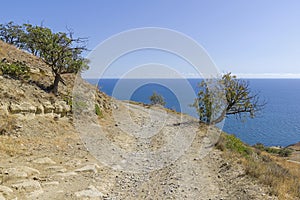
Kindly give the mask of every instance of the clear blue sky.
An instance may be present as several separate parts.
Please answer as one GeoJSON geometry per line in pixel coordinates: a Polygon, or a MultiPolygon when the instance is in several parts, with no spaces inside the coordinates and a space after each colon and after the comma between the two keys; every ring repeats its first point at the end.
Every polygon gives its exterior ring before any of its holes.
{"type": "Polygon", "coordinates": [[[284,76],[279,74],[290,74],[300,77],[300,1],[294,0],[281,1],[271,0],[254,0],[250,1],[236,0],[228,0],[224,1],[210,0],[203,1],[199,0],[180,1],[176,0],[152,0],[148,1],[136,0],[68,0],[53,0],[49,1],[31,0],[15,0],[14,2],[6,1],[1,2],[1,24],[12,20],[18,23],[29,22],[35,24],[43,23],[57,31],[65,31],[66,26],[72,28],[78,36],[89,36],[88,48],[92,49],[101,42],[111,36],[125,30],[143,27],[161,27],[173,29],[183,33],[193,38],[205,48],[221,71],[226,72],[231,71],[238,74],[255,74],[253,76],[262,76],[256,74],[278,74],[274,76],[284,76]]]}

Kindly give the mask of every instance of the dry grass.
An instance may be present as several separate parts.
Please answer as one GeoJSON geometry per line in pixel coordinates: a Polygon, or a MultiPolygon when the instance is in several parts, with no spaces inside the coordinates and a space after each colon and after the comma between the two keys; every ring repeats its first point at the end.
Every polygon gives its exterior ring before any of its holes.
{"type": "Polygon", "coordinates": [[[14,131],[16,128],[16,123],[17,121],[15,117],[10,115],[2,114],[0,114],[0,135],[11,135],[14,131]]]}
{"type": "Polygon", "coordinates": [[[7,155],[11,156],[11,157],[22,154],[23,150],[23,149],[19,148],[22,146],[22,141],[20,139],[11,137],[9,136],[0,136],[0,154],[7,155]]]}
{"type": "Polygon", "coordinates": [[[217,148],[218,148],[224,151],[224,154],[228,159],[241,161],[244,167],[246,175],[253,177],[261,183],[270,188],[270,194],[277,196],[280,199],[289,199],[293,200],[296,199],[300,199],[300,164],[292,163],[288,161],[283,158],[277,157],[266,152],[261,152],[258,150],[241,143],[234,141],[236,145],[237,142],[239,144],[233,148],[227,144],[232,144],[232,137],[225,136],[227,135],[222,133],[221,140],[217,144],[217,148]],[[239,151],[242,149],[251,149],[246,155],[244,151],[239,151]]]}

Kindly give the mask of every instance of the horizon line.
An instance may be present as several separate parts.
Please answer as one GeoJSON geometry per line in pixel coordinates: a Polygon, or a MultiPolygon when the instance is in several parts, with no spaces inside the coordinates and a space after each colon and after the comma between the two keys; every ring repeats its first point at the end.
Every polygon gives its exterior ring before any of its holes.
{"type": "MultiPolygon", "coordinates": [[[[232,73],[232,74],[237,76],[237,78],[242,79],[300,79],[300,73],[295,74],[289,73],[280,73],[282,74],[276,73],[270,73],[256,74],[236,73],[232,73]]],[[[141,76],[140,78],[138,77],[127,77],[124,79],[181,79],[180,77],[143,77],[141,76]]],[[[191,75],[185,76],[183,74],[182,78],[185,79],[201,79],[204,77],[200,77],[195,75],[191,75]]],[[[99,79],[121,79],[123,77],[119,76],[104,76],[99,79]]],[[[98,79],[100,78],[98,77],[92,77],[84,76],[81,78],[86,79],[98,79]]]]}

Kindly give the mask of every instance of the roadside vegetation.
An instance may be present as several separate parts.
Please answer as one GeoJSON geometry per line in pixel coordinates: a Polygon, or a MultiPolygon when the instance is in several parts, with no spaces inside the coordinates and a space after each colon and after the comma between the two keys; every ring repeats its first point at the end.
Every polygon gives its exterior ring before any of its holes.
{"type": "Polygon", "coordinates": [[[293,150],[288,148],[282,148],[270,147],[266,147],[262,144],[260,143],[256,143],[258,144],[253,145],[253,147],[261,151],[265,151],[272,154],[278,155],[282,157],[288,157],[292,154],[293,150]]]}
{"type": "Polygon", "coordinates": [[[198,114],[200,123],[211,124],[216,124],[223,121],[227,116],[231,115],[235,116],[240,119],[244,119],[248,117],[253,118],[263,109],[266,103],[262,100],[260,98],[259,94],[254,92],[250,90],[249,84],[246,80],[240,79],[230,73],[228,73],[219,78],[213,78],[202,81],[199,85],[199,90],[198,95],[194,102],[191,106],[195,107],[198,114]]]}
{"type": "MultiPolygon", "coordinates": [[[[288,199],[292,200],[300,198],[300,173],[299,164],[294,163],[290,162],[279,156],[280,149],[276,154],[269,154],[265,149],[272,149],[267,147],[261,148],[263,146],[259,145],[260,148],[254,147],[249,146],[245,144],[239,139],[232,135],[222,133],[218,142],[216,145],[216,148],[224,152],[225,157],[232,162],[237,162],[241,163],[244,167],[245,171],[245,175],[252,177],[257,180],[261,183],[269,187],[270,194],[275,195],[280,199],[288,199]]],[[[282,151],[286,151],[283,148],[282,151]]]]}

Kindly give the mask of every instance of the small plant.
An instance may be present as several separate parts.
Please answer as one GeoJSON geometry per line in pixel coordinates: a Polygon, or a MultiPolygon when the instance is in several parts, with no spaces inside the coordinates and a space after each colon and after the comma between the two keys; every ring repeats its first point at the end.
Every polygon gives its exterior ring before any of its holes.
{"type": "Polygon", "coordinates": [[[10,64],[5,62],[1,62],[0,65],[0,71],[1,71],[3,75],[7,75],[11,77],[11,78],[25,80],[29,79],[30,75],[30,68],[25,64],[21,62],[17,61],[10,64]]]}
{"type": "Polygon", "coordinates": [[[102,118],[103,116],[103,114],[98,104],[95,104],[95,111],[96,115],[102,118]]]}
{"type": "Polygon", "coordinates": [[[150,101],[151,101],[151,105],[160,105],[165,106],[166,103],[162,95],[159,94],[155,92],[153,92],[152,96],[149,97],[150,101]]]}
{"type": "Polygon", "coordinates": [[[73,105],[72,97],[69,92],[68,94],[63,97],[63,99],[66,103],[66,104],[70,106],[72,110],[72,103],[73,105]]]}

